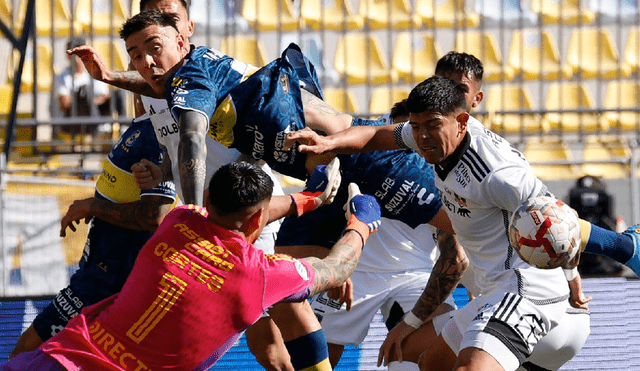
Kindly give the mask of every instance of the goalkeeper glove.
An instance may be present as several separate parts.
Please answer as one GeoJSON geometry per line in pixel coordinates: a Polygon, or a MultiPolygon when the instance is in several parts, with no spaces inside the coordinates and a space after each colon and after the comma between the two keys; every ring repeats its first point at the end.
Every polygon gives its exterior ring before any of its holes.
{"type": "Polygon", "coordinates": [[[351,183],[348,188],[349,194],[349,199],[345,207],[346,211],[347,225],[345,232],[348,230],[354,230],[360,234],[364,245],[370,234],[376,231],[379,227],[381,223],[381,214],[380,207],[376,200],[373,196],[361,194],[359,188],[355,183],[351,183]]]}
{"type": "Polygon", "coordinates": [[[325,203],[330,204],[333,200],[337,193],[341,180],[339,159],[336,157],[327,165],[321,165],[317,166],[307,183],[306,187],[302,192],[294,193],[290,195],[296,207],[297,215],[299,216],[306,212],[314,210],[319,206],[325,203]]]}

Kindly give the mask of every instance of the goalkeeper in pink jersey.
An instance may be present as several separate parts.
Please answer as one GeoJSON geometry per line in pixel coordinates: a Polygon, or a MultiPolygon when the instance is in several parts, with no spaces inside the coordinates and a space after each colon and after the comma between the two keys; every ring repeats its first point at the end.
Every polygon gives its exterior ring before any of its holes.
{"type": "Polygon", "coordinates": [[[257,166],[241,161],[222,166],[212,177],[205,209],[190,204],[176,208],[167,215],[157,231],[141,250],[132,272],[120,293],[87,308],[70,322],[66,328],[33,352],[22,353],[3,366],[0,370],[207,370],[230,348],[246,328],[259,319],[268,308],[279,301],[302,300],[319,292],[338,286],[349,276],[356,266],[363,244],[380,223],[380,209],[373,196],[361,195],[356,184],[351,185],[347,213],[348,224],[343,235],[326,258],[295,259],[286,255],[266,255],[251,245],[267,222],[295,213],[299,215],[332,200],[340,181],[337,160],[326,166],[319,166],[312,176],[305,191],[287,196],[272,196],[273,183],[270,177],[257,166]]]}

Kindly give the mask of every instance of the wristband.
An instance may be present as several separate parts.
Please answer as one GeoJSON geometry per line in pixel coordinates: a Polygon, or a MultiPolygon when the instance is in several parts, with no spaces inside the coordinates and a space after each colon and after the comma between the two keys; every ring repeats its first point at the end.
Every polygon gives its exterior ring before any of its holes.
{"type": "Polygon", "coordinates": [[[421,319],[414,315],[412,311],[410,310],[404,315],[403,320],[405,323],[415,329],[417,329],[422,326],[423,322],[424,323],[421,319]]]}
{"type": "Polygon", "coordinates": [[[351,214],[351,220],[345,229],[345,232],[349,230],[353,230],[359,234],[362,239],[363,248],[371,232],[368,226],[363,222],[357,219],[355,215],[351,214]]]}
{"type": "Polygon", "coordinates": [[[322,192],[318,192],[302,191],[303,192],[294,193],[290,194],[296,208],[297,216],[300,216],[306,212],[315,210],[316,206],[316,198],[322,194],[322,192]]]}
{"type": "Polygon", "coordinates": [[[563,271],[565,275],[567,281],[571,281],[577,277],[578,275],[578,269],[579,268],[575,267],[571,269],[564,269],[563,267],[563,271]]]}

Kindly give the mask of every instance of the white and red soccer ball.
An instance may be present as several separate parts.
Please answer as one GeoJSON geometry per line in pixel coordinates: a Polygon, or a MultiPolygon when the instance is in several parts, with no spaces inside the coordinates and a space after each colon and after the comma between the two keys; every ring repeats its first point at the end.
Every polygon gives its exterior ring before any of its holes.
{"type": "Polygon", "coordinates": [[[548,269],[564,266],[567,262],[574,258],[580,247],[580,227],[577,213],[563,202],[552,197],[539,196],[527,200],[513,213],[509,227],[509,239],[511,244],[521,258],[530,264],[539,268],[548,269]]]}

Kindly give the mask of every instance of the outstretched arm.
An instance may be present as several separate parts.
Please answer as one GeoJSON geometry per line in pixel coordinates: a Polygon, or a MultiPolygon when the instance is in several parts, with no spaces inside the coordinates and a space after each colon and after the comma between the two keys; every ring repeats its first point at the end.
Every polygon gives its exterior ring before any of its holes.
{"type": "Polygon", "coordinates": [[[208,128],[208,119],[203,113],[189,110],[186,110],[182,112],[178,121],[180,133],[180,140],[178,148],[178,165],[183,196],[183,200],[185,204],[194,204],[199,206],[203,206],[203,199],[205,187],[207,147],[205,142],[208,128]]]}
{"type": "Polygon", "coordinates": [[[93,197],[74,201],[61,221],[61,227],[60,236],[65,238],[67,227],[75,232],[76,228],[74,222],[78,224],[83,218],[87,223],[92,216],[114,225],[133,230],[142,230],[154,232],[163,219],[170,210],[174,199],[161,196],[144,196],[138,201],[118,204],[105,200],[98,199],[93,197]]]}
{"type": "Polygon", "coordinates": [[[345,154],[349,154],[366,152],[378,150],[388,150],[401,148],[396,141],[394,135],[394,130],[397,125],[376,126],[353,126],[340,132],[327,136],[322,136],[310,129],[306,129],[292,132],[288,134],[285,143],[285,148],[290,148],[294,143],[299,142],[299,151],[304,153],[319,154],[330,152],[345,154]]]}
{"type": "Polygon", "coordinates": [[[165,98],[165,96],[156,93],[137,71],[113,71],[108,68],[100,54],[95,49],[87,45],[83,45],[67,51],[67,55],[77,55],[82,61],[89,74],[95,79],[104,82],[113,86],[140,94],[157,98],[165,98]]]}

